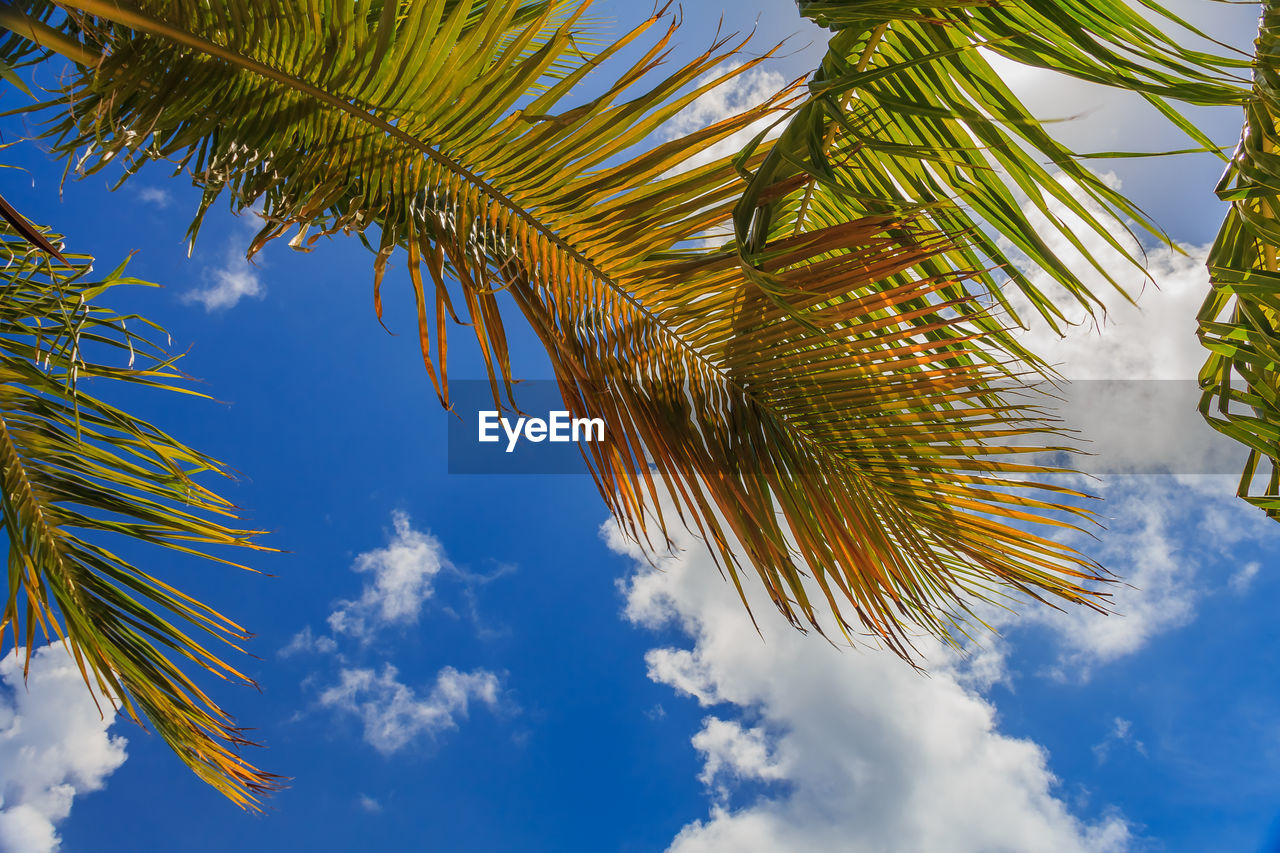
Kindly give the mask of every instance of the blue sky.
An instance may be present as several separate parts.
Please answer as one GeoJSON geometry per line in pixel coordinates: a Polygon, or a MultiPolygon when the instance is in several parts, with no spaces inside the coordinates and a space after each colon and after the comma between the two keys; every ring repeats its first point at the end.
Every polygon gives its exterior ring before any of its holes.
{"type": "MultiPolygon", "coordinates": [[[[263,687],[217,692],[265,746],[253,759],[293,780],[260,817],[243,814],[191,776],[157,739],[124,722],[100,725],[56,650],[43,653],[29,693],[14,692],[14,673],[0,666],[0,826],[47,826],[65,851],[265,849],[558,850],[1280,850],[1280,666],[1274,622],[1280,531],[1234,498],[1229,477],[1111,477],[1102,484],[1110,520],[1096,547],[1109,568],[1133,582],[1117,595],[1122,617],[1039,612],[1001,618],[1003,633],[965,662],[931,648],[928,678],[881,652],[837,649],[791,631],[760,601],[761,638],[695,541],[654,571],[612,533],[588,476],[468,476],[447,474],[447,424],[418,355],[408,281],[392,277],[384,289],[389,336],[373,318],[371,258],[354,239],[322,242],[308,255],[273,246],[250,268],[239,259],[251,230],[222,210],[211,214],[191,259],[182,240],[196,192],[156,170],[111,193],[100,176],[57,189],[59,169],[30,144],[7,149],[6,198],[107,265],[133,251],[132,272],[165,288],[116,294],[112,306],[159,320],[215,402],[137,397],[128,404],[240,473],[227,492],[284,552],[254,562],[268,577],[175,560],[164,573],[255,631],[248,671],[263,687]]],[[[1141,311],[1117,310],[1101,336],[1087,328],[1048,348],[1076,378],[1186,378],[1198,363],[1193,318],[1205,285],[1196,250],[1210,240],[1223,210],[1210,196],[1219,166],[1208,159],[1105,164],[1191,254],[1151,253],[1160,290],[1144,294],[1141,311]]],[[[1014,82],[1047,117],[1081,116],[1062,129],[1080,148],[1179,147],[1129,102],[1014,76],[1014,82]]],[[[790,2],[761,0],[723,10],[712,2],[687,9],[682,51],[708,43],[719,15],[773,38],[801,28],[790,2]]],[[[1252,9],[1228,20],[1216,4],[1186,1],[1177,8],[1212,19],[1229,39],[1246,44],[1252,9]]],[[[514,356],[524,377],[548,376],[536,341],[518,333],[514,356]]],[[[813,63],[809,35],[772,72],[789,79],[813,63]]],[[[454,375],[481,377],[477,354],[459,345],[454,375]]],[[[1217,138],[1234,140],[1238,116],[1205,116],[1217,138]]],[[[627,22],[635,13],[623,3],[599,7],[627,22]]],[[[48,837],[13,849],[50,849],[48,837]]],[[[6,142],[23,129],[7,119],[6,142]]]]}

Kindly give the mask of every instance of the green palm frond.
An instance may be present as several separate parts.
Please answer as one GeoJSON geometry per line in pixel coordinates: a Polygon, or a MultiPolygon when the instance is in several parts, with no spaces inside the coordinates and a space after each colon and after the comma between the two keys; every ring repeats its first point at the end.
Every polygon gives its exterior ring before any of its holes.
{"type": "MultiPolygon", "coordinates": [[[[607,421],[609,441],[588,450],[588,463],[611,510],[638,539],[672,522],[657,510],[664,492],[675,496],[683,522],[701,532],[737,585],[743,569],[728,543],[735,538],[778,608],[796,624],[820,627],[826,612],[845,633],[868,632],[905,656],[919,628],[949,637],[962,628],[975,597],[1001,600],[1013,593],[1099,607],[1101,569],[1054,539],[1050,532],[1085,513],[1068,505],[1076,495],[1029,481],[1042,469],[1004,457],[1043,442],[1049,426],[1002,393],[1019,385],[1017,367],[982,341],[1000,326],[964,287],[975,271],[911,272],[960,250],[923,212],[898,211],[800,223],[743,258],[736,247],[695,249],[730,223],[745,186],[738,171],[760,169],[764,156],[688,167],[707,147],[791,107],[792,91],[681,139],[654,143],[655,132],[703,93],[760,64],[759,57],[727,73],[711,73],[735,54],[724,42],[662,78],[652,73],[666,56],[673,28],[647,41],[661,14],[583,60],[576,31],[585,3],[553,28],[559,4],[536,4],[540,16],[521,24],[515,16],[529,4],[469,2],[168,2],[119,3],[67,2],[59,31],[100,55],[51,107],[54,150],[92,172],[120,163],[128,172],[157,159],[177,162],[205,190],[201,212],[224,192],[236,209],[259,204],[268,224],[255,241],[351,232],[376,239],[375,301],[392,254],[403,251],[416,298],[423,355],[443,402],[448,403],[448,320],[458,315],[474,327],[498,400],[514,394],[502,307],[507,293],[548,348],[569,409],[607,421]],[[617,78],[601,81],[595,68],[635,45],[641,56],[617,78]],[[566,106],[584,80],[602,95],[566,106]]],[[[789,175],[753,193],[760,202],[796,197],[807,179],[789,175]]]]}
{"type": "MultiPolygon", "coordinates": [[[[141,283],[126,277],[123,266],[98,280],[92,276],[90,257],[50,258],[9,226],[0,231],[0,502],[9,549],[7,594],[0,622],[0,656],[10,640],[30,658],[38,637],[62,641],[91,687],[120,705],[136,722],[148,722],[198,775],[246,807],[278,783],[239,755],[248,743],[226,713],[195,682],[187,669],[206,670],[225,680],[249,682],[209,645],[236,648],[247,636],[240,626],[174,587],[155,570],[140,567],[111,547],[145,543],[153,560],[162,561],[169,553],[202,555],[235,566],[207,549],[229,546],[256,548],[252,532],[227,525],[236,519],[234,507],[199,482],[200,474],[222,474],[218,463],[91,393],[123,384],[190,394],[166,357],[136,333],[147,321],[99,308],[95,301],[112,286],[141,283]]],[[[58,244],[58,237],[42,233],[40,240],[58,244]]]]}
{"type": "Polygon", "coordinates": [[[821,68],[809,85],[810,95],[775,143],[756,142],[770,153],[765,166],[755,172],[735,220],[739,240],[749,250],[757,250],[776,234],[867,215],[917,215],[955,243],[888,284],[938,276],[963,278],[949,293],[980,292],[998,317],[981,321],[986,344],[1039,365],[1035,355],[1024,350],[1015,331],[1020,320],[1006,296],[1010,282],[1054,329],[1061,330],[1066,308],[1030,274],[1037,271],[1064,289],[1069,300],[1092,312],[1104,307],[1106,294],[1093,293],[1051,247],[1053,231],[1070,242],[1125,299],[1124,270],[1109,268],[1085,250],[1082,231],[1091,231],[1123,255],[1128,255],[1114,222],[1130,220],[1160,237],[1155,224],[1051,135],[1010,90],[990,60],[995,56],[1040,69],[1138,93],[1208,150],[1214,145],[1175,109],[1178,103],[1203,105],[1241,103],[1245,94],[1235,75],[1247,61],[1183,47],[1184,42],[1214,45],[1157,4],[1143,1],[1138,9],[1121,0],[959,0],[922,3],[903,0],[801,0],[801,13],[834,31],[821,68]],[[763,203],[760,197],[781,180],[803,178],[804,189],[784,199],[763,203]],[[1026,210],[1036,210],[1047,224],[1034,226],[1026,210]]]}
{"type": "Polygon", "coordinates": [[[1240,486],[1240,495],[1280,520],[1280,262],[1276,259],[1280,240],[1280,108],[1280,5],[1268,1],[1263,7],[1255,58],[1253,93],[1246,107],[1243,138],[1218,188],[1218,196],[1232,205],[1208,258],[1212,289],[1199,314],[1200,339],[1211,354],[1200,374],[1201,410],[1213,427],[1248,447],[1249,455],[1240,486]],[[1264,463],[1271,469],[1260,494],[1255,494],[1255,479],[1264,463]]]}

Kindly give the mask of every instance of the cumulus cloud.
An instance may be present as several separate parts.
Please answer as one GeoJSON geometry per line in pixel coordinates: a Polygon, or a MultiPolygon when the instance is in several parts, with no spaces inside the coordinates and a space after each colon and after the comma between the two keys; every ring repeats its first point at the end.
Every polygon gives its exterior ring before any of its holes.
{"type": "MultiPolygon", "coordinates": [[[[1010,300],[1027,329],[1020,336],[1021,343],[1056,368],[1069,381],[1054,391],[1055,400],[1040,400],[1088,455],[1044,460],[1050,464],[1064,464],[1092,474],[1239,474],[1246,456],[1241,446],[1212,429],[1197,410],[1201,395],[1196,378],[1207,354],[1198,341],[1196,317],[1209,286],[1205,260],[1207,246],[1144,247],[1113,218],[1109,230],[1121,245],[1117,249],[1056,202],[1050,208],[1088,254],[1137,301],[1128,303],[1072,242],[1049,223],[1045,215],[1024,205],[1024,211],[1050,248],[1107,307],[1093,317],[1045,273],[1032,270],[1031,280],[1066,313],[1066,335],[1055,332],[1020,293],[1009,287],[1010,300]]],[[[1109,219],[1098,205],[1083,198],[1078,200],[1104,224],[1109,219]]],[[[1103,175],[1111,185],[1121,186],[1115,175],[1103,175]]],[[[1020,255],[1006,242],[1005,248],[1015,260],[1020,255]]]]}
{"type": "Polygon", "coordinates": [[[1091,822],[1075,817],[1060,796],[1044,750],[1036,744],[1001,734],[993,705],[964,683],[966,666],[939,646],[927,644],[931,676],[925,678],[889,654],[836,649],[818,638],[805,637],[772,616],[769,603],[751,591],[764,638],[759,638],[740,602],[696,541],[683,556],[664,559],[653,569],[611,524],[604,529],[612,548],[636,558],[636,572],[625,586],[627,616],[638,625],[677,625],[690,637],[692,648],[658,648],[648,652],[649,676],[718,711],[707,718],[693,741],[705,761],[701,779],[714,789],[710,817],[686,826],[672,843],[672,851],[806,851],[824,849],[879,851],[1104,851],[1124,849],[1131,832],[1123,819],[1114,815],[1091,822]],[[777,783],[744,807],[733,809],[722,794],[740,781],[777,783]]]}
{"type": "Polygon", "coordinates": [[[126,759],[125,738],[107,734],[116,716],[110,703],[102,699],[97,707],[71,657],[59,646],[47,646],[34,652],[28,681],[23,685],[23,660],[16,651],[0,660],[0,849],[9,853],[46,853],[60,848],[55,825],[67,817],[77,795],[101,789],[107,779],[126,759]]]}
{"type": "Polygon", "coordinates": [[[407,514],[397,511],[393,516],[394,536],[386,547],[361,554],[356,559],[352,567],[354,571],[372,576],[357,600],[340,602],[328,618],[328,624],[334,632],[365,638],[380,627],[411,624],[417,621],[424,604],[434,593],[434,579],[448,564],[443,547],[435,537],[414,529],[407,514]]]}
{"type": "MultiPolygon", "coordinates": [[[[493,576],[477,576],[458,570],[449,563],[442,545],[434,536],[414,529],[407,513],[397,511],[392,514],[393,535],[387,546],[359,554],[352,563],[353,572],[372,576],[357,599],[339,601],[327,618],[327,623],[335,636],[345,635],[368,641],[381,628],[416,623],[426,602],[434,595],[434,580],[439,573],[447,569],[468,582],[485,583],[511,569],[505,567],[493,576]]],[[[332,654],[339,650],[336,637],[316,633],[307,625],[277,652],[281,658],[307,653],[332,654]]],[[[466,589],[472,619],[479,623],[471,590],[466,589]]]]}
{"type": "MultiPolygon", "coordinates": [[[[628,618],[645,626],[677,625],[691,638],[691,648],[654,648],[646,656],[650,678],[716,710],[693,739],[704,763],[700,778],[713,792],[710,816],[685,827],[672,844],[673,851],[856,849],[872,851],[1121,850],[1130,848],[1133,833],[1123,817],[1111,810],[1085,821],[1065,803],[1043,748],[1000,733],[995,708],[980,691],[1008,678],[1005,640],[989,641],[976,657],[962,661],[935,643],[923,642],[931,677],[923,678],[887,653],[837,650],[789,630],[752,589],[765,640],[760,641],[737,599],[696,542],[685,541],[687,556],[659,561],[659,572],[640,563],[626,588],[628,618]],[[736,782],[778,782],[743,807],[733,807],[726,794],[736,782]]],[[[1199,573],[1241,540],[1275,538],[1262,515],[1235,499],[1229,477],[1187,476],[1109,477],[1090,486],[1109,500],[1100,509],[1108,527],[1089,551],[1124,580],[1113,588],[1115,615],[1105,616],[1077,607],[1063,613],[1036,606],[992,620],[998,626],[1040,624],[1054,631],[1061,654],[1054,674],[1087,676],[1089,668],[1136,652],[1156,637],[1193,620],[1199,573]]],[[[1193,378],[1204,356],[1195,337],[1195,315],[1207,285],[1202,248],[1148,251],[1147,266],[1159,287],[1142,287],[1145,278],[1122,255],[1142,252],[1133,240],[1120,253],[1093,236],[1090,243],[1107,269],[1130,269],[1139,307],[1117,305],[1097,327],[1077,311],[1075,326],[1065,340],[1035,322],[1025,341],[1074,379],[1149,381],[1160,396],[1159,381],[1193,378]]],[[[1165,460],[1191,445],[1164,417],[1143,443],[1168,439],[1165,460]]],[[[1127,721],[1120,721],[1098,750],[1099,760],[1121,742],[1144,751],[1127,721]]],[[[608,535],[615,550],[640,557],[610,526],[608,535]]],[[[1098,293],[1108,292],[1101,275],[1081,274],[1098,293]]],[[[1060,245],[1063,256],[1085,270],[1069,245],[1060,245]]]]}
{"type": "MultiPolygon", "coordinates": [[[[1201,576],[1243,542],[1274,545],[1278,537],[1266,517],[1234,498],[1232,477],[1133,476],[1103,480],[1105,529],[1090,551],[1127,582],[1115,585],[1112,616],[1074,607],[1066,613],[1031,605],[989,619],[1006,637],[988,639],[973,657],[961,658],[931,640],[918,643],[930,674],[926,678],[883,651],[841,650],[790,629],[751,584],[747,590],[764,636],[763,640],[700,544],[687,534],[677,537],[683,556],[660,559],[654,569],[610,523],[604,531],[612,549],[636,558],[636,571],[624,586],[627,618],[652,629],[677,627],[691,639],[688,645],[653,648],[646,655],[649,677],[713,710],[693,737],[712,805],[708,817],[685,826],[671,845],[674,852],[841,849],[865,851],[1110,851],[1131,849],[1134,832],[1120,813],[1107,808],[1084,819],[1062,791],[1042,746],[1001,733],[996,708],[982,692],[998,681],[1012,682],[1005,659],[1020,628],[1039,626],[1052,631],[1059,654],[1054,668],[1040,674],[1086,677],[1091,668],[1137,652],[1163,633],[1189,623],[1204,585],[1201,576]],[[750,802],[734,804],[734,790],[751,792],[750,802]]],[[[1145,755],[1146,746],[1127,721],[1117,719],[1110,734],[1094,751],[1102,763],[1121,745],[1145,755]]]]}
{"type": "MultiPolygon", "coordinates": [[[[1242,539],[1264,540],[1271,532],[1263,516],[1233,496],[1244,454],[1239,446],[1207,426],[1197,410],[1199,394],[1195,378],[1206,355],[1196,336],[1196,315],[1209,285],[1205,262],[1206,246],[1143,247],[1115,223],[1122,249],[1117,251],[1058,205],[1054,211],[1073,231],[1090,254],[1136,296],[1136,305],[1111,297],[1106,314],[1094,321],[1079,306],[1067,311],[1073,324],[1063,337],[1052,331],[1017,293],[1012,300],[1030,327],[1021,341],[1057,367],[1070,382],[1061,392],[1064,402],[1055,413],[1083,439],[1079,445],[1093,456],[1073,458],[1067,463],[1103,477],[1076,484],[1107,499],[1096,510],[1107,529],[1096,544],[1081,538],[1077,543],[1124,581],[1111,588],[1113,615],[1103,619],[1076,608],[1063,613],[1043,608],[1028,609],[1027,620],[1048,624],[1058,633],[1062,652],[1056,675],[1087,677],[1091,666],[1137,652],[1156,636],[1190,623],[1203,583],[1201,568],[1217,563],[1242,539]],[[1151,278],[1149,282],[1129,259],[1141,257],[1151,278]],[[1113,476],[1128,472],[1168,476],[1113,476]]],[[[1043,215],[1027,210],[1049,245],[1096,295],[1111,294],[1111,286],[1062,235],[1047,228],[1043,215]]],[[[1071,304],[1062,290],[1041,273],[1035,282],[1062,307],[1071,304]]],[[[1246,566],[1231,585],[1246,588],[1251,577],[1246,566]]],[[[1085,202],[1095,215],[1102,215],[1097,205],[1085,202]]]]}
{"type": "Polygon", "coordinates": [[[1196,523],[1195,507],[1187,502],[1179,489],[1164,478],[1133,478],[1118,486],[1110,479],[1102,481],[1107,502],[1103,509],[1111,526],[1089,552],[1123,581],[1110,589],[1112,613],[1104,616],[1078,607],[1062,611],[1045,608],[1026,608],[1023,619],[1048,625],[1056,631],[1062,653],[1060,664],[1084,676],[1092,664],[1108,662],[1135,652],[1156,635],[1185,624],[1193,617],[1193,584],[1198,562],[1173,533],[1184,525],[1196,523]]]}
{"type": "MultiPolygon", "coordinates": [[[[713,794],[710,817],[686,826],[671,845],[676,852],[794,850],[1100,851],[1129,849],[1132,833],[1124,818],[1111,811],[1085,821],[1064,802],[1042,747],[1000,733],[994,707],[979,691],[1007,677],[1004,640],[990,643],[975,657],[962,662],[940,647],[926,642],[931,677],[923,678],[886,653],[837,650],[787,629],[758,594],[753,602],[765,637],[761,641],[734,594],[695,541],[684,557],[661,560],[656,571],[610,525],[606,530],[612,548],[637,558],[636,572],[626,585],[627,616],[638,625],[680,627],[690,638],[690,648],[654,648],[646,656],[651,678],[717,712],[705,719],[693,742],[704,762],[700,778],[713,794]],[[744,807],[733,807],[724,793],[738,782],[779,782],[744,807]]],[[[1148,388],[1126,387],[1124,405],[1157,426],[1144,432],[1127,423],[1091,436],[1123,460],[1145,452],[1153,460],[1178,460],[1178,453],[1220,451],[1194,411],[1158,380],[1193,380],[1205,356],[1196,339],[1195,317],[1208,286],[1204,247],[1146,248],[1125,236],[1118,251],[1096,235],[1077,229],[1094,255],[1139,301],[1131,307],[1058,236],[1054,246],[1094,292],[1109,297],[1107,315],[1096,322],[1077,309],[1065,340],[1034,319],[1024,342],[1074,380],[1147,382],[1148,388]],[[1125,256],[1143,257],[1153,284],[1125,256]]],[[[1102,512],[1110,527],[1093,553],[1129,583],[1115,588],[1115,616],[1077,609],[1062,615],[1036,608],[1020,621],[1048,625],[1056,634],[1063,654],[1058,664],[1081,670],[1136,652],[1159,635],[1194,619],[1197,575],[1236,541],[1265,535],[1253,525],[1263,517],[1234,498],[1224,477],[1108,477],[1102,512]]],[[[1093,119],[1066,128],[1093,149],[1126,147],[1118,135],[1109,143],[1095,128],[1141,127],[1150,145],[1148,117],[1125,99],[1047,89],[1035,74],[1008,69],[1013,87],[1033,93],[1033,110],[1058,116],[1095,111],[1093,119]]],[[[686,132],[730,113],[731,99],[750,86],[715,92],[686,113],[686,132]]],[[[1119,742],[1143,749],[1127,720],[1117,719],[1100,755],[1119,742]]],[[[1041,277],[1040,285],[1066,306],[1065,294],[1041,277]]],[[[1247,566],[1235,576],[1246,589],[1256,571],[1247,566]]],[[[1215,458],[1182,469],[1208,471],[1221,463],[1215,458]]],[[[1106,419],[1092,418],[1091,429],[1107,429],[1106,419]]]]}
{"type": "Polygon", "coordinates": [[[369,669],[343,669],[339,674],[339,683],[320,694],[319,704],[357,717],[362,721],[364,740],[383,754],[395,753],[421,737],[433,738],[446,731],[456,728],[458,719],[467,717],[469,707],[474,701],[493,709],[498,706],[500,685],[498,675],[481,669],[466,673],[447,666],[439,672],[435,684],[425,696],[400,681],[395,667],[387,663],[380,672],[369,669]]]}

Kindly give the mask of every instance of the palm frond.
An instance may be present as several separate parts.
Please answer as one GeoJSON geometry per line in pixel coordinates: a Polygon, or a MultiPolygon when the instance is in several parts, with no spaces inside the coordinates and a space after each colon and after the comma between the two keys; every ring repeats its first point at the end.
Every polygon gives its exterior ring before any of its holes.
{"type": "MultiPolygon", "coordinates": [[[[38,635],[63,642],[90,686],[119,704],[137,722],[149,721],[164,740],[202,778],[239,803],[250,807],[278,781],[246,761],[239,752],[250,743],[186,670],[204,669],[227,681],[250,681],[208,645],[238,647],[247,636],[240,626],[171,585],[155,570],[142,568],[110,547],[143,542],[158,562],[169,552],[201,555],[235,566],[207,549],[228,546],[255,548],[253,532],[226,525],[236,519],[234,507],[199,482],[201,473],[221,474],[219,463],[89,392],[124,384],[190,394],[164,354],[136,332],[148,325],[141,317],[117,315],[95,304],[102,293],[119,284],[138,284],[120,267],[101,279],[92,278],[90,257],[45,255],[10,226],[0,228],[0,507],[9,547],[7,593],[0,623],[0,656],[9,638],[30,657],[38,635]]],[[[59,237],[41,233],[40,241],[57,244],[59,237]]]]}
{"type": "Polygon", "coordinates": [[[1218,196],[1232,205],[1208,257],[1211,289],[1199,315],[1199,336],[1210,354],[1200,374],[1201,410],[1212,426],[1248,447],[1249,454],[1238,493],[1273,518],[1280,519],[1280,262],[1276,259],[1280,240],[1280,101],[1280,5],[1272,1],[1264,4],[1255,52],[1253,93],[1245,108],[1245,124],[1242,139],[1218,188],[1218,196]],[[1270,468],[1260,493],[1255,493],[1255,481],[1262,465],[1270,468]]]}
{"type": "MultiPolygon", "coordinates": [[[[735,219],[737,237],[748,252],[757,251],[777,234],[867,215],[916,215],[954,242],[950,251],[936,254],[886,285],[903,284],[915,278],[958,277],[994,311],[992,319],[981,322],[986,343],[1043,369],[1037,357],[1024,349],[1015,330],[1021,321],[1006,293],[1010,282],[1054,329],[1062,330],[1066,306],[1031,275],[1035,271],[1065,289],[1066,298],[1093,313],[1104,308],[1107,294],[1092,292],[1052,248],[1052,232],[1070,242],[1122,298],[1128,298],[1125,270],[1109,268],[1085,250],[1081,227],[1128,256],[1114,225],[1129,220],[1165,240],[1154,223],[1054,137],[1015,96],[991,62],[995,55],[1034,68],[1138,93],[1208,151],[1214,144],[1177,111],[1177,104],[1240,104],[1245,94],[1236,76],[1245,59],[1182,46],[1186,43],[1214,44],[1157,4],[1143,0],[1140,10],[1121,0],[959,0],[922,3],[905,0],[801,0],[801,13],[834,31],[823,64],[809,85],[810,95],[775,142],[758,141],[751,151],[768,150],[768,160],[754,175],[735,219]],[[799,177],[806,182],[801,192],[764,204],[760,197],[781,180],[799,177]],[[1034,226],[1026,210],[1036,210],[1049,225],[1034,226]]],[[[959,299],[966,291],[957,284],[950,294],[959,299]]]]}
{"type": "Polygon", "coordinates": [[[60,249],[52,244],[45,236],[42,231],[34,226],[4,198],[0,195],[0,216],[12,231],[21,236],[27,243],[66,264],[67,260],[61,253],[60,249]]]}
{"type": "MultiPolygon", "coordinates": [[[[201,212],[224,192],[236,209],[259,204],[268,222],[254,247],[297,230],[295,245],[341,231],[376,235],[375,301],[391,256],[403,251],[416,298],[423,356],[443,402],[448,405],[448,320],[458,315],[474,328],[497,398],[514,405],[503,296],[509,293],[550,354],[569,409],[606,420],[608,440],[585,454],[605,500],[627,530],[642,539],[672,522],[657,511],[664,491],[676,497],[683,522],[700,531],[737,585],[743,569],[727,544],[734,537],[780,611],[795,624],[819,627],[828,612],[845,634],[866,631],[905,656],[921,627],[947,637],[963,629],[975,597],[1001,600],[1013,594],[1100,607],[1101,568],[1054,540],[1050,531],[1084,517],[1071,494],[1031,480],[1044,469],[1007,458],[1052,433],[1035,410],[1004,394],[1020,387],[1016,364],[982,341],[1002,328],[964,285],[982,273],[930,262],[963,250],[922,211],[871,212],[825,222],[809,217],[756,248],[694,248],[731,221],[745,187],[738,169],[759,175],[765,155],[688,167],[705,148],[793,107],[794,90],[686,137],[654,143],[654,133],[699,96],[760,64],[762,57],[715,74],[735,53],[726,41],[659,78],[674,27],[647,39],[661,14],[582,61],[576,31],[587,3],[552,29],[558,6],[540,3],[540,17],[518,24],[519,4],[445,1],[363,3],[266,1],[116,3],[66,2],[62,32],[100,55],[52,106],[54,150],[92,173],[114,162],[130,173],[148,161],[176,161],[205,190],[201,212]],[[633,45],[641,56],[617,78],[601,82],[595,69],[633,45]],[[565,105],[587,78],[600,96],[565,105]],[[810,601],[808,574],[825,600],[810,601]]],[[[789,174],[752,192],[760,204],[795,197],[808,177],[789,174]]]]}

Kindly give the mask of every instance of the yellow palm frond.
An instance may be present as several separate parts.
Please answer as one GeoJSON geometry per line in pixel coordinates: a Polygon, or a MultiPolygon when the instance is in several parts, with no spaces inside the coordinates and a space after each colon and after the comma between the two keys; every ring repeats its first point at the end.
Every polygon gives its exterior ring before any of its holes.
{"type": "MultiPolygon", "coordinates": [[[[547,348],[569,410],[607,422],[607,440],[584,451],[602,495],[625,529],[643,541],[668,529],[659,505],[674,496],[682,521],[702,534],[741,593],[742,575],[754,571],[780,611],[797,626],[869,634],[906,657],[919,629],[954,640],[978,601],[1022,596],[1100,608],[1102,569],[1055,539],[1054,532],[1085,518],[1076,494],[1040,480],[1043,470],[1018,456],[1055,442],[1051,424],[1008,392],[1024,387],[1019,371],[1036,360],[1016,342],[992,267],[1005,261],[993,237],[936,185],[941,174],[980,187],[991,200],[982,218],[1017,208],[1009,185],[986,175],[991,166],[1023,167],[1010,148],[1041,138],[1031,124],[993,137],[971,90],[947,106],[970,105],[935,138],[922,129],[938,105],[875,89],[881,113],[830,108],[837,79],[896,86],[933,60],[953,62],[941,88],[958,86],[954,64],[979,55],[970,36],[942,25],[918,45],[911,26],[934,26],[927,9],[849,37],[806,100],[797,87],[693,134],[660,142],[658,131],[699,96],[760,65],[764,56],[718,71],[737,55],[727,40],[664,74],[675,26],[660,12],[616,41],[585,54],[583,22],[590,4],[464,0],[225,0],[68,1],[26,3],[26,19],[56,32],[79,71],[44,113],[54,152],[91,174],[123,163],[126,178],[147,162],[174,162],[204,190],[191,237],[206,209],[224,195],[235,209],[259,206],[267,222],[252,247],[292,234],[296,246],[341,233],[357,233],[373,247],[375,306],[392,256],[403,256],[416,299],[422,354],[443,403],[449,404],[448,339],[452,316],[472,325],[498,401],[514,406],[516,392],[506,333],[511,301],[547,348]],[[740,156],[692,167],[705,150],[760,122],[788,120],[793,130],[740,156]],[[699,249],[731,225],[737,239],[699,249]]],[[[1016,217],[988,222],[1063,281],[1066,275],[1016,217]]],[[[1230,84],[1188,67],[1167,70],[1205,88],[1203,101],[1235,97],[1230,84]]],[[[1047,317],[1058,309],[1020,274],[1017,281],[1047,317]]],[[[1007,178],[1022,187],[1056,188],[1039,165],[1033,175],[1007,178]]],[[[1097,197],[1126,212],[1122,199],[1075,173],[1097,197]]],[[[876,9],[906,3],[802,4],[876,9]]],[[[954,3],[974,13],[1007,4],[954,3]]],[[[1076,287],[1074,297],[1092,305],[1098,298],[1076,287]]],[[[1003,94],[986,78],[965,82],[1003,94]]]]}
{"type": "MultiPolygon", "coordinates": [[[[60,4],[74,14],[67,25],[104,57],[70,86],[51,136],[66,157],[92,146],[85,170],[165,158],[182,163],[205,189],[205,207],[225,191],[237,208],[258,203],[269,222],[255,246],[300,227],[321,234],[378,229],[377,283],[393,253],[403,249],[417,297],[422,350],[443,402],[448,403],[447,320],[456,309],[476,331],[497,393],[513,393],[500,293],[510,292],[550,353],[570,408],[606,419],[610,441],[589,454],[604,499],[629,529],[642,537],[663,490],[678,497],[685,520],[702,532],[737,581],[740,559],[726,548],[732,532],[780,610],[795,623],[819,626],[824,609],[842,630],[871,631],[905,656],[916,628],[948,634],[963,620],[972,599],[1018,590],[1096,605],[1098,567],[1053,540],[1021,529],[1024,521],[1060,525],[1059,503],[1018,493],[1005,478],[1035,469],[991,457],[1048,428],[1000,396],[1018,381],[999,353],[976,343],[995,322],[963,288],[967,273],[922,277],[887,290],[881,283],[955,247],[920,217],[871,215],[799,229],[742,262],[738,250],[689,248],[731,221],[748,173],[762,158],[680,169],[705,148],[789,107],[792,91],[687,137],[654,144],[654,133],[698,96],[759,64],[760,57],[722,75],[711,73],[735,55],[724,42],[662,78],[651,74],[669,49],[670,25],[619,78],[594,84],[602,94],[568,108],[562,104],[595,68],[663,23],[659,14],[527,99],[521,94],[577,53],[575,14],[546,36],[557,7],[543,4],[540,18],[517,24],[518,4],[433,2],[390,5],[308,4],[306,16],[279,2],[117,4],[87,1],[60,4]],[[805,297],[787,308],[760,282],[762,274],[805,297]],[[803,575],[812,573],[827,600],[821,609],[808,600],[803,575]]],[[[792,196],[800,187],[788,178],[760,192],[764,198],[792,196]]]]}

